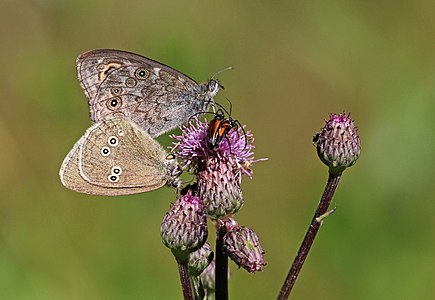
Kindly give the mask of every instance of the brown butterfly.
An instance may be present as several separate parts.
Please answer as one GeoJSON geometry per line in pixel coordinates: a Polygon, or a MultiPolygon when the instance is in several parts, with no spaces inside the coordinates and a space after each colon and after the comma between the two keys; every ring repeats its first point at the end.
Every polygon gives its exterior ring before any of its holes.
{"type": "Polygon", "coordinates": [[[201,112],[207,111],[214,102],[213,98],[222,86],[214,78],[203,84],[199,84],[186,75],[168,66],[137,54],[119,50],[107,49],[98,49],[83,53],[77,58],[77,72],[80,83],[89,100],[90,114],[91,120],[95,122],[115,118],[123,117],[131,120],[153,137],[155,137],[187,122],[189,118],[201,112]]]}

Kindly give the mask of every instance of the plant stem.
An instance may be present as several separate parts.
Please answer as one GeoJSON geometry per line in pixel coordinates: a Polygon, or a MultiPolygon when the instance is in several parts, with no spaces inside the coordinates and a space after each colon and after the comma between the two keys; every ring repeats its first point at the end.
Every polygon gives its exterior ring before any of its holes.
{"type": "Polygon", "coordinates": [[[223,248],[223,238],[226,233],[226,228],[223,224],[218,227],[216,238],[216,256],[215,279],[215,300],[228,300],[228,256],[224,253],[223,248]]]}
{"type": "Polygon", "coordinates": [[[193,289],[194,299],[196,300],[200,300],[204,299],[205,295],[204,292],[204,288],[201,281],[199,277],[195,276],[194,277],[190,277],[192,289],[193,289]]]}
{"type": "Polygon", "coordinates": [[[307,256],[322,222],[331,212],[327,212],[329,206],[336,188],[339,182],[341,175],[337,175],[329,174],[328,181],[323,194],[313,218],[304,239],[294,260],[290,270],[285,280],[277,299],[282,300],[288,299],[288,298],[307,256]]]}
{"type": "Polygon", "coordinates": [[[184,299],[187,300],[194,300],[190,282],[187,263],[179,262],[178,263],[178,267],[183,293],[184,299]]]}

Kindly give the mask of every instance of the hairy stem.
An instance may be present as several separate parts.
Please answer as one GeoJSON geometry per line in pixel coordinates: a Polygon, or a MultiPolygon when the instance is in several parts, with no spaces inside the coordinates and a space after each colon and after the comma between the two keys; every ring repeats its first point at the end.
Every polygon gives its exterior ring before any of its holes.
{"type": "Polygon", "coordinates": [[[178,263],[178,267],[183,293],[184,299],[187,300],[194,300],[190,282],[187,263],[179,262],[178,263]]]}
{"type": "Polygon", "coordinates": [[[340,179],[341,175],[337,175],[329,174],[328,181],[323,194],[313,218],[303,241],[295,258],[277,299],[282,300],[288,299],[293,287],[307,257],[322,222],[322,221],[334,211],[328,212],[327,211],[335,191],[340,179]]]}

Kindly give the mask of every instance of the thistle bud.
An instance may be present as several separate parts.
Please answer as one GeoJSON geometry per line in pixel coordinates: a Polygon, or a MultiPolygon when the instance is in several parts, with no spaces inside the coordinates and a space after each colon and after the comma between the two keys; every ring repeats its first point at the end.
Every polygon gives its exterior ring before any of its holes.
{"type": "Polygon", "coordinates": [[[257,234],[251,229],[247,227],[239,226],[232,219],[230,225],[226,227],[228,231],[223,238],[223,247],[226,254],[240,267],[242,267],[250,273],[258,271],[262,271],[262,269],[265,264],[263,256],[264,252],[262,248],[257,234]]]}
{"type": "Polygon", "coordinates": [[[185,195],[181,196],[176,202],[171,205],[170,209],[165,216],[161,225],[161,232],[162,242],[169,248],[170,248],[178,262],[185,262],[190,254],[203,246],[208,236],[206,217],[202,200],[198,197],[193,195],[191,191],[188,191],[185,195]]]}
{"type": "Polygon", "coordinates": [[[206,242],[202,247],[194,252],[190,253],[188,260],[189,275],[192,276],[199,276],[210,263],[213,260],[214,254],[212,250],[210,245],[206,242]]]}
{"type": "Polygon", "coordinates": [[[207,161],[207,168],[197,174],[199,193],[204,201],[207,215],[214,219],[224,218],[227,216],[232,216],[240,210],[244,203],[242,190],[241,189],[241,172],[239,172],[238,167],[230,156],[224,160],[219,159],[216,157],[210,157],[207,161]]]}
{"type": "Polygon", "coordinates": [[[361,145],[360,144],[360,140],[357,132],[357,128],[354,124],[353,120],[347,114],[330,114],[329,117],[321,131],[316,134],[313,139],[313,143],[317,149],[317,153],[322,162],[328,166],[330,174],[339,175],[347,168],[355,164],[360,154],[361,145]]]}

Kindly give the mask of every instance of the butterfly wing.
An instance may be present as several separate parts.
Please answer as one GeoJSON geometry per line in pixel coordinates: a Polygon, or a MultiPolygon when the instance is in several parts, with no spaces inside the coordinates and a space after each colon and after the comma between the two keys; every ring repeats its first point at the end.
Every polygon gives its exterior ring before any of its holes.
{"type": "Polygon", "coordinates": [[[86,131],[85,135],[76,143],[61,165],[60,177],[64,186],[75,191],[88,194],[114,196],[140,193],[157,189],[164,185],[171,184],[177,180],[177,176],[173,175],[173,171],[176,167],[175,160],[165,158],[167,155],[163,148],[146,133],[131,122],[124,119],[112,119],[97,123],[86,131]]]}
{"type": "Polygon", "coordinates": [[[213,100],[201,88],[194,80],[170,67],[139,55],[124,51],[108,49],[99,49],[84,53],[77,58],[77,70],[80,83],[89,101],[91,119],[96,122],[121,116],[129,118],[154,137],[170,130],[184,123],[192,116],[199,112],[208,110],[213,100]]]}
{"type": "Polygon", "coordinates": [[[146,187],[130,188],[113,188],[103,187],[96,185],[92,184],[85,180],[81,177],[78,162],[79,164],[79,153],[80,143],[84,141],[83,136],[76,144],[64,160],[59,173],[62,184],[69,189],[78,192],[92,195],[113,196],[126,195],[140,193],[150,190],[146,187]]]}

